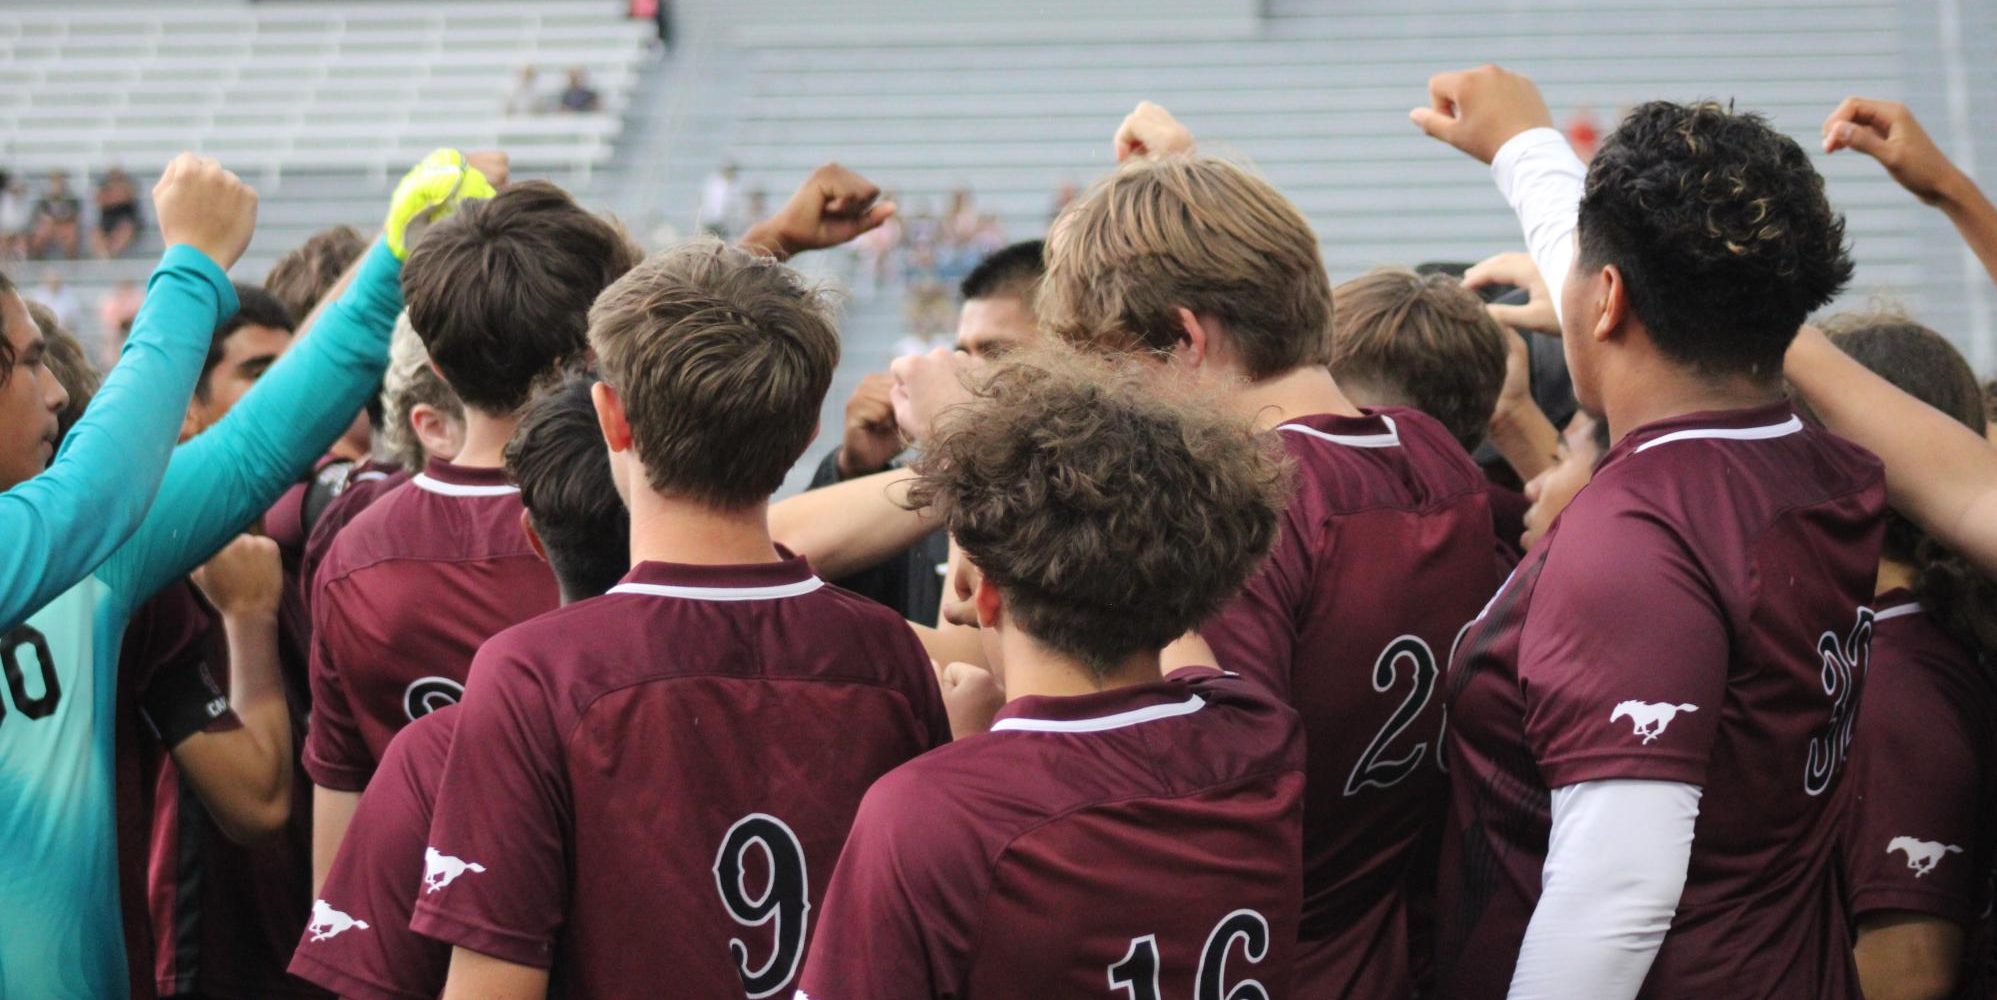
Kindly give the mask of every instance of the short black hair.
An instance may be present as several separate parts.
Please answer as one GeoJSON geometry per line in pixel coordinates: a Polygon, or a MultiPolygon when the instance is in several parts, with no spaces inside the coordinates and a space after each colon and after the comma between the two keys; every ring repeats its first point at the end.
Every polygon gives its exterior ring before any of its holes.
{"type": "Polygon", "coordinates": [[[224,355],[226,341],[243,327],[253,325],[295,332],[295,321],[284,305],[274,296],[259,286],[241,283],[233,283],[240,308],[215,327],[196,389],[196,396],[205,400],[211,390],[210,378],[224,355]]]}
{"type": "Polygon", "coordinates": [[[1603,142],[1589,168],[1578,223],[1581,263],[1590,269],[1614,264],[1622,274],[1633,309],[1662,353],[1707,375],[1745,374],[1765,379],[1779,378],[1784,353],[1803,321],[1847,285],[1853,273],[1842,216],[1829,207],[1821,177],[1797,142],[1772,128],[1764,117],[1708,102],[1688,105],[1661,101],[1642,104],[1603,142]]]}
{"type": "Polygon", "coordinates": [[[1033,291],[1045,274],[1044,241],[1036,239],[1014,243],[987,255],[963,280],[959,290],[964,300],[992,298],[1004,295],[1015,295],[1031,303],[1033,291]]]}
{"type": "Polygon", "coordinates": [[[610,464],[590,393],[597,378],[594,373],[578,369],[570,371],[527,403],[516,431],[504,450],[505,469],[521,491],[522,499],[566,599],[577,600],[606,593],[629,570],[629,516],[612,479],[610,464]]]}

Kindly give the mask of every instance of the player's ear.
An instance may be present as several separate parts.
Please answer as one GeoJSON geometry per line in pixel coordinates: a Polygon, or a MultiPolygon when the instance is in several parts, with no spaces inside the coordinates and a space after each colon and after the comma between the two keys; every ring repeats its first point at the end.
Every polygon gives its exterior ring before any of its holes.
{"type": "Polygon", "coordinates": [[[1602,282],[1601,311],[1591,332],[1592,338],[1598,342],[1605,342],[1612,338],[1630,316],[1630,308],[1627,285],[1618,268],[1611,264],[1603,267],[1600,273],[1602,282]]]}
{"type": "Polygon", "coordinates": [[[520,524],[523,532],[531,548],[537,557],[544,563],[550,563],[545,545],[534,526],[530,512],[523,508],[520,515],[520,524]]]}
{"type": "Polygon", "coordinates": [[[1179,326],[1179,333],[1172,352],[1174,360],[1190,369],[1200,368],[1207,359],[1211,351],[1209,332],[1192,310],[1182,306],[1175,309],[1175,317],[1179,326]]]}
{"type": "Polygon", "coordinates": [[[204,428],[204,422],[199,410],[200,404],[197,400],[190,400],[183,416],[183,420],[179,433],[179,440],[185,442],[200,433],[204,428]]]}
{"type": "Polygon", "coordinates": [[[1004,600],[997,587],[991,580],[980,575],[977,584],[974,600],[980,628],[989,629],[997,627],[1004,620],[1004,600]]]}
{"type": "Polygon", "coordinates": [[[597,381],[592,387],[591,393],[604,439],[612,452],[623,452],[629,450],[632,443],[632,434],[621,399],[613,388],[603,381],[597,381]]]}

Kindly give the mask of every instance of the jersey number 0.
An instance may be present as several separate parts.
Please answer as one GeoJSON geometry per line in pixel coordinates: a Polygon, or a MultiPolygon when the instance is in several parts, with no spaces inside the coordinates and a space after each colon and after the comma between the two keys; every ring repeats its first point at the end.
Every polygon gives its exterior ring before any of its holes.
{"type": "MultiPolygon", "coordinates": [[[[29,719],[39,719],[54,714],[61,697],[61,689],[52,654],[44,634],[29,626],[21,625],[0,636],[0,671],[4,671],[4,677],[8,695],[15,710],[29,719]],[[24,655],[33,655],[38,669],[41,692],[38,696],[30,696],[22,661],[24,655]]],[[[0,721],[4,721],[7,711],[5,703],[0,701],[0,721]]]]}

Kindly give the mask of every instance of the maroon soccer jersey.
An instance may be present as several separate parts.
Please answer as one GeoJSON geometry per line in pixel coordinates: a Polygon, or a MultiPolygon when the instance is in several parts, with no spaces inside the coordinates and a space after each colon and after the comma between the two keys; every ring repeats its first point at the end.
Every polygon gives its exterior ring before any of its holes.
{"type": "Polygon", "coordinates": [[[398,466],[370,461],[351,469],[346,484],[312,523],[302,547],[299,575],[306,585],[305,593],[309,601],[312,582],[338,534],[354,519],[376,501],[412,478],[410,474],[398,466]]]}
{"type": "Polygon", "coordinates": [[[1672,924],[1644,985],[1645,997],[1856,997],[1847,915],[1834,879],[1841,767],[1852,733],[1873,625],[1870,603],[1881,537],[1884,499],[1880,464],[1865,451],[1803,423],[1782,404],[1748,410],[1693,414],[1644,425],[1621,440],[1464,637],[1449,676],[1448,764],[1453,798],[1439,885],[1438,995],[1469,1000],[1504,996],[1540,889],[1550,827],[1550,789],[1612,778],[1689,783],[1703,788],[1685,887],[1672,924]]]}
{"type": "MultiPolygon", "coordinates": [[[[1905,590],[1882,594],[1877,603],[1871,660],[1851,761],[1851,825],[1845,846],[1846,882],[1854,921],[1884,910],[1906,911],[1939,917],[1964,926],[1973,942],[1984,942],[1993,847],[1997,842],[1997,689],[1987,667],[1979,663],[1975,653],[1947,634],[1905,590]]],[[[1964,980],[1971,979],[1969,962],[1983,958],[1980,950],[1967,950],[1964,980]]]]}
{"type": "Polygon", "coordinates": [[[409,924],[423,879],[425,850],[436,791],[455,730],[458,706],[446,706],[406,726],[391,742],[373,781],[361,796],[353,822],[313,906],[311,921],[297,945],[290,967],[293,974],[352,1000],[433,1000],[443,992],[451,951],[450,945],[414,933],[409,924]]]}
{"type": "Polygon", "coordinates": [[[458,699],[473,655],[485,640],[503,629],[558,606],[558,589],[551,571],[532,551],[519,521],[523,506],[502,470],[464,468],[433,460],[424,473],[371,504],[337,535],[313,585],[311,678],[312,714],[304,752],[305,767],[315,785],[346,791],[363,790],[392,735],[415,718],[458,699]]]}
{"type": "Polygon", "coordinates": [[[1076,697],[1022,697],[1001,708],[991,730],[925,755],[885,776],[866,796],[821,911],[797,998],[813,1000],[1095,997],[1141,1000],[1257,995],[1279,1000],[1291,995],[1292,955],[1300,900],[1303,748],[1296,714],[1253,684],[1208,668],[1189,668],[1159,682],[1076,697]]]}
{"type": "Polygon", "coordinates": [[[1416,411],[1389,408],[1361,417],[1315,415],[1277,428],[1297,467],[1296,485],[1275,550],[1241,596],[1201,629],[1223,667],[1260,682],[1299,711],[1306,736],[1308,784],[1304,825],[1304,906],[1297,963],[1299,995],[1317,998],[1402,998],[1412,992],[1405,887],[1424,829],[1441,820],[1443,776],[1434,754],[1441,714],[1438,680],[1457,634],[1487,601],[1500,579],[1486,480],[1441,424],[1416,411]]]}
{"type": "Polygon", "coordinates": [[[951,736],[932,666],[910,628],[893,611],[819,581],[802,558],[767,564],[711,567],[644,562],[610,592],[496,635],[478,654],[437,801],[413,927],[422,934],[511,962],[551,969],[556,988],[572,996],[647,996],[665,990],[688,997],[775,996],[792,986],[818,904],[863,793],[876,778],[951,736]]]}

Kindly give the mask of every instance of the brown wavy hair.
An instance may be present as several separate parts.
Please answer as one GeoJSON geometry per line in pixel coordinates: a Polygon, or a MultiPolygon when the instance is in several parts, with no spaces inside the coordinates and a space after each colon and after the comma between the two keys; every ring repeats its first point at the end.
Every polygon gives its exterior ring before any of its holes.
{"type": "MultiPolygon", "coordinates": [[[[1855,360],[1901,389],[1982,435],[1986,427],[1983,395],[1974,373],[1962,355],[1939,332],[1891,313],[1834,316],[1823,324],[1832,342],[1855,360]]],[[[1997,581],[1928,536],[1899,513],[1889,511],[1883,553],[1886,558],[1915,567],[1914,592],[1930,615],[1953,637],[1997,667],[1997,581]]]]}
{"type": "Polygon", "coordinates": [[[1079,658],[1101,677],[1132,653],[1160,649],[1207,619],[1238,591],[1270,549],[1288,493],[1289,471],[1278,443],[1232,415],[1206,390],[1145,365],[1083,354],[1057,345],[1041,345],[1011,356],[973,386],[974,400],[950,412],[938,440],[921,456],[908,504],[936,510],[967,556],[999,590],[1015,626],[1051,649],[1079,658]]]}
{"type": "Polygon", "coordinates": [[[1407,405],[1438,419],[1465,449],[1474,451],[1485,438],[1504,380],[1508,348],[1505,330],[1489,315],[1480,299],[1448,274],[1420,275],[1402,268],[1380,268],[1337,286],[1333,291],[1335,321],[1331,370],[1344,388],[1358,396],[1377,394],[1368,405],[1407,405]]]}

